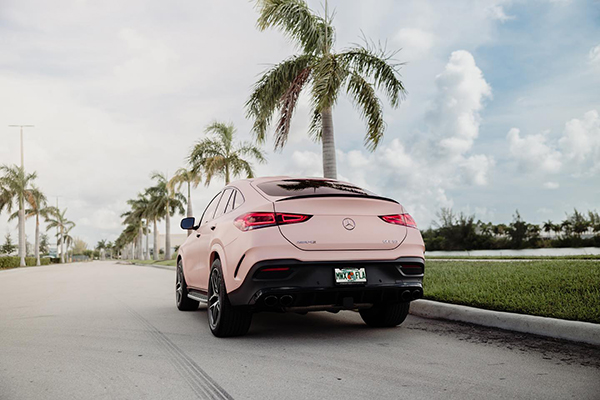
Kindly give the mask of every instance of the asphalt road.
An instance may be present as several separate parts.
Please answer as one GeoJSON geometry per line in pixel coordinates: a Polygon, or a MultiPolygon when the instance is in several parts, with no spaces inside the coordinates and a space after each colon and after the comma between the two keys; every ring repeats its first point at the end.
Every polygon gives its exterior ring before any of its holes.
{"type": "Polygon", "coordinates": [[[364,398],[375,399],[600,399],[600,348],[467,325],[422,319],[410,316],[400,328],[375,330],[367,328],[355,312],[296,314],[257,314],[247,337],[219,340],[211,335],[206,322],[206,311],[181,312],[176,309],[174,299],[174,270],[115,264],[110,261],[60,266],[37,267],[0,271],[0,399],[181,399],[204,398],[267,399],[317,398],[338,399],[364,398]]]}

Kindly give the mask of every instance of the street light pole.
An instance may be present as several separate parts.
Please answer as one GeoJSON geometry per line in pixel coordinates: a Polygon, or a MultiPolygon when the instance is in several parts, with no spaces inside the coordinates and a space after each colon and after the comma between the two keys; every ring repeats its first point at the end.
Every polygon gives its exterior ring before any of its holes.
{"type": "Polygon", "coordinates": [[[35,125],[9,125],[9,127],[16,127],[20,128],[20,150],[21,164],[21,168],[24,169],[24,154],[23,135],[23,128],[35,127],[33,126],[35,125]]]}
{"type": "MultiPolygon", "coordinates": [[[[26,255],[26,247],[25,224],[25,214],[24,195],[21,193],[19,201],[18,219],[19,225],[19,250],[20,266],[23,267],[26,265],[25,259],[26,255]]],[[[33,125],[9,125],[9,127],[20,127],[21,163],[21,169],[20,173],[25,177],[24,166],[23,136],[23,127],[33,127],[33,125]]]]}

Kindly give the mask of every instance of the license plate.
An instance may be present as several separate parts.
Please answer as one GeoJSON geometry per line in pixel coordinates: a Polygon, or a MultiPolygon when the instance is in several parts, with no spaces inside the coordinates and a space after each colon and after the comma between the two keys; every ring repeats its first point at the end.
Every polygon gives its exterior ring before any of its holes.
{"type": "Polygon", "coordinates": [[[367,283],[365,268],[335,268],[334,271],[336,283],[341,284],[363,283],[367,283]]]}

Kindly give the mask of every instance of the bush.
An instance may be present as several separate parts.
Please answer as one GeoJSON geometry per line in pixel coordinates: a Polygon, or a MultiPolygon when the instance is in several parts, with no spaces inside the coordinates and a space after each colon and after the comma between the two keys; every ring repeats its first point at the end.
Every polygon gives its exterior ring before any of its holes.
{"type": "MultiPolygon", "coordinates": [[[[0,269],[16,268],[20,266],[20,261],[19,257],[0,257],[0,269]]],[[[26,257],[25,260],[27,266],[36,266],[36,259],[33,257],[26,257]]],[[[50,258],[41,258],[41,265],[50,265],[50,258]]]]}

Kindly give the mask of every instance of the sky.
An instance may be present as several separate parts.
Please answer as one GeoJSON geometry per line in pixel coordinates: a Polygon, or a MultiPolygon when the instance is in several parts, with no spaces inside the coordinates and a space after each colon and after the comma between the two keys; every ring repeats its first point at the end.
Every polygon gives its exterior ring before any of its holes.
{"type": "MultiPolygon", "coordinates": [[[[409,95],[395,110],[381,92],[387,126],[384,140],[373,153],[362,146],[366,127],[350,100],[341,94],[333,113],[337,149],[339,178],[401,201],[423,229],[429,227],[442,206],[496,223],[509,223],[517,210],[527,222],[560,221],[572,210],[600,210],[600,0],[515,0],[393,1],[329,0],[329,10],[335,10],[336,51],[361,43],[364,37],[386,46],[404,64],[400,75],[409,95]]],[[[24,133],[25,168],[38,174],[36,183],[77,225],[72,234],[93,246],[100,239],[115,240],[123,228],[120,215],[127,210],[126,202],[151,185],[150,172],[158,170],[170,175],[183,166],[193,144],[204,137],[204,127],[216,120],[235,123],[239,140],[252,140],[251,122],[245,118],[244,104],[261,72],[299,50],[278,31],[257,31],[255,2],[247,1],[62,0],[52,1],[0,0],[0,164],[19,164],[19,132],[11,124],[35,124],[24,133]]],[[[258,175],[322,176],[320,144],[312,142],[306,133],[309,122],[309,98],[301,97],[286,148],[274,153],[272,140],[264,145],[269,163],[255,166],[258,175]]],[[[224,182],[216,181],[193,191],[193,207],[198,216],[224,182]]],[[[7,213],[0,215],[0,235],[10,232],[16,243],[16,222],[7,222],[7,213]]],[[[323,14],[323,1],[308,0],[309,6],[323,14]]],[[[28,241],[33,242],[33,221],[27,221],[28,241]]],[[[178,224],[172,224],[172,233],[179,233],[178,224]]]]}

